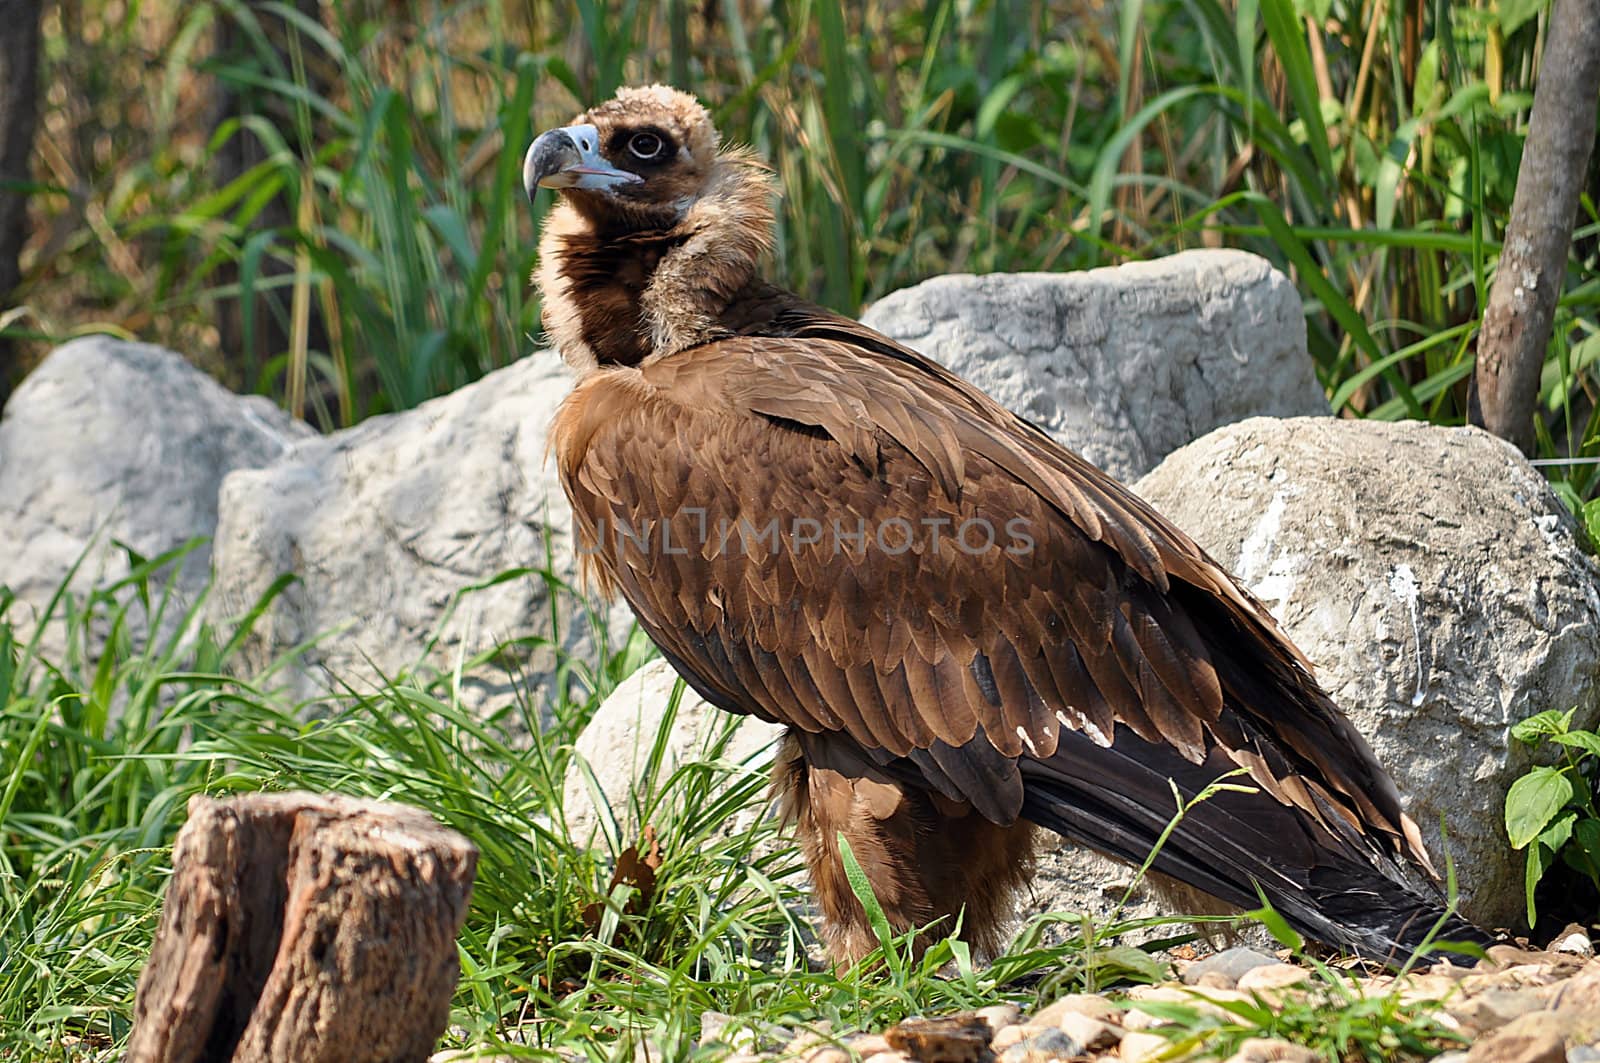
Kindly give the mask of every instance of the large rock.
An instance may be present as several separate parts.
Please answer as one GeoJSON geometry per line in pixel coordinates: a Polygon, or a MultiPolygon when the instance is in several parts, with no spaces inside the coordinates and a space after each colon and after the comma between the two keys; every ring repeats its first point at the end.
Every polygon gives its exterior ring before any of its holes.
{"type": "MultiPolygon", "coordinates": [[[[678,676],[664,660],[656,659],[641,666],[607,697],[575,742],[575,751],[590,771],[586,774],[575,760],[564,779],[563,813],[572,840],[583,845],[597,844],[604,836],[595,798],[596,787],[617,826],[622,846],[633,843],[644,826],[635,814],[639,800],[648,800],[651,793],[665,784],[682,764],[715,759],[764,771],[772,763],[783,728],[748,717],[734,716],[712,707],[685,685],[668,729],[667,718],[678,676]],[[647,771],[658,736],[664,743],[658,769],[653,776],[647,771]]],[[[757,810],[748,809],[729,829],[740,829],[757,810]]]]}
{"type": "Polygon", "coordinates": [[[1188,251],[1164,259],[1084,272],[942,276],[886,296],[865,313],[862,321],[944,364],[1118,478],[1128,482],[1149,470],[1171,451],[1224,424],[1259,415],[1290,416],[1330,412],[1307,352],[1303,309],[1293,285],[1262,258],[1238,251],[1188,251]]]}
{"type": "Polygon", "coordinates": [[[1503,799],[1509,784],[1529,766],[1528,750],[1508,738],[1510,725],[1543,709],[1579,707],[1577,726],[1592,727],[1600,717],[1600,607],[1594,564],[1575,542],[1573,521],[1540,476],[1511,446],[1477,429],[1326,419],[1255,419],[1220,430],[1170,456],[1135,488],[1231,570],[1268,606],[1389,769],[1436,856],[1441,816],[1446,823],[1468,913],[1491,925],[1515,925],[1522,917],[1522,856],[1509,848],[1503,829],[1503,799]]]}
{"type": "Polygon", "coordinates": [[[422,681],[466,663],[461,692],[470,704],[499,704],[517,688],[533,686],[536,702],[565,654],[591,662],[601,653],[596,634],[625,632],[632,619],[623,610],[592,617],[580,597],[549,586],[544,572],[569,587],[577,576],[568,509],[546,449],[550,419],[570,387],[570,378],[555,356],[543,351],[411,411],[371,419],[353,428],[300,442],[270,467],[238,472],[222,484],[211,609],[233,614],[251,605],[284,573],[297,577],[262,616],[242,650],[246,668],[261,668],[289,648],[316,638],[291,677],[295,697],[312,697],[326,690],[371,687],[403,673],[422,681]],[[506,659],[472,660],[508,640],[518,640],[506,659]]]}
{"type": "MultiPolygon", "coordinates": [[[[151,558],[215,531],[219,485],[230,471],[267,464],[312,432],[261,398],[232,395],[170,350],[95,335],[67,343],[50,354],[13,394],[0,421],[0,581],[19,597],[10,617],[27,625],[36,620],[81,557],[70,587],[78,595],[128,574],[127,558],[114,539],[151,558]]],[[[207,541],[183,558],[176,585],[180,598],[191,598],[205,585],[211,549],[207,541]]],[[[44,634],[45,653],[53,656],[62,647],[60,626],[52,623],[44,634]]],[[[130,615],[135,624],[144,623],[135,601],[130,615]]],[[[168,607],[169,621],[184,609],[168,607]]]]}

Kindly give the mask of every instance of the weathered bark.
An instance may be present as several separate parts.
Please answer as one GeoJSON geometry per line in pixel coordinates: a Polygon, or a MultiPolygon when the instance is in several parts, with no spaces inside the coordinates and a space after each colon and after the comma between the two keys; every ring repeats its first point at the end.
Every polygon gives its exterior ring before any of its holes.
{"type": "Polygon", "coordinates": [[[1597,100],[1600,96],[1600,9],[1593,0],[1556,0],[1551,12],[1545,53],[1537,81],[1529,132],[1521,161],[1510,222],[1486,310],[1478,348],[1475,421],[1528,452],[1534,440],[1534,411],[1542,365],[1571,242],[1577,204],[1595,134],[1597,100]]]}
{"type": "Polygon", "coordinates": [[[127,1063],[336,1063],[404,1063],[426,1060],[443,1031],[459,973],[455,940],[466,913],[478,854],[472,844],[415,808],[378,802],[293,793],[249,795],[221,801],[196,796],[174,847],[174,867],[153,952],[140,978],[127,1063]]]}
{"type": "MultiPolygon", "coordinates": [[[[30,162],[37,115],[39,24],[43,0],[0,0],[0,185],[30,181],[30,162]]],[[[0,313],[10,305],[20,280],[19,254],[26,237],[26,195],[14,189],[0,188],[0,313]]],[[[0,337],[0,407],[4,404],[15,381],[16,367],[13,346],[0,337]]]]}

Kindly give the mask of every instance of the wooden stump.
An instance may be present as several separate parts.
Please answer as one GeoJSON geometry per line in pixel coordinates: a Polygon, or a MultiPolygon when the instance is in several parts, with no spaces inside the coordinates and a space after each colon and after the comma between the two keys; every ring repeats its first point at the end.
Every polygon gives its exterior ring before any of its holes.
{"type": "Polygon", "coordinates": [[[248,795],[221,801],[196,796],[174,847],[174,868],[152,954],[140,978],[126,1061],[137,1063],[405,1063],[426,1060],[444,1029],[459,970],[455,942],[466,913],[478,855],[473,845],[420,810],[401,805],[301,793],[248,795]]]}

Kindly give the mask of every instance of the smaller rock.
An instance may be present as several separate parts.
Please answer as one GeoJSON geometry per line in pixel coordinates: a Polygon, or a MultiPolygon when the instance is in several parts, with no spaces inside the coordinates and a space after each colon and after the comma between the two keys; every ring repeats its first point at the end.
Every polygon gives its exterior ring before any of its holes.
{"type": "Polygon", "coordinates": [[[788,1055],[802,1056],[811,1050],[821,1046],[833,1046],[834,1042],[831,1035],[831,1024],[825,1020],[809,1024],[804,1028],[796,1031],[793,1037],[786,1046],[788,1055]]]}
{"type": "Polygon", "coordinates": [[[924,1063],[978,1063],[987,1053],[995,1031],[987,1020],[971,1014],[929,1019],[909,1017],[886,1030],[884,1036],[891,1048],[924,1063]]]}
{"type": "Polygon", "coordinates": [[[1122,1039],[1119,1046],[1119,1056],[1126,1063],[1140,1063],[1157,1058],[1169,1048],[1171,1043],[1167,1038],[1157,1034],[1145,1032],[1128,1032],[1122,1039]]]}
{"type": "Polygon", "coordinates": [[[1600,1063],[1600,1044],[1576,1046],[1568,1049],[1567,1063],[1600,1063]]]}
{"type": "Polygon", "coordinates": [[[1422,973],[1431,976],[1445,978],[1458,982],[1476,973],[1477,968],[1473,967],[1458,966],[1447,960],[1444,960],[1425,969],[1422,973]]]}
{"type": "Polygon", "coordinates": [[[1468,1053],[1468,1063],[1567,1063],[1564,1040],[1559,1034],[1546,1030],[1521,1030],[1513,1031],[1508,1028],[1475,1043],[1468,1053]]]}
{"type": "Polygon", "coordinates": [[[913,1063],[909,1056],[897,1051],[884,1051],[865,1057],[864,1063],[913,1063]]]}
{"type": "Polygon", "coordinates": [[[1144,1032],[1159,1027],[1170,1025],[1170,1020],[1153,1015],[1135,1008],[1128,1011],[1125,1015],[1121,1024],[1126,1032],[1144,1032]]]}
{"type": "Polygon", "coordinates": [[[991,1052],[998,1054],[1038,1032],[1040,1028],[1023,1025],[1012,1025],[1001,1029],[996,1032],[990,1043],[991,1052]]]}
{"type": "MultiPolygon", "coordinates": [[[[1472,994],[1498,989],[1545,986],[1567,979],[1577,971],[1581,962],[1575,957],[1561,955],[1560,960],[1571,962],[1563,963],[1522,964],[1497,970],[1492,968],[1481,974],[1471,976],[1461,981],[1461,987],[1465,992],[1472,994]]],[[[1559,954],[1545,954],[1554,958],[1559,954]]]]}
{"type": "Polygon", "coordinates": [[[1059,1026],[1062,1015],[1074,1013],[1105,1021],[1116,1021],[1122,1010],[1116,1005],[1102,996],[1091,994],[1070,994],[1056,1000],[1039,1011],[1028,1021],[1032,1024],[1042,1026],[1059,1026]]]}
{"type": "Polygon", "coordinates": [[[1466,1063],[1469,1053],[1465,1050],[1455,1050],[1442,1053],[1432,1059],[1431,1063],[1466,1063]]]}
{"type": "Polygon", "coordinates": [[[714,1011],[702,1012],[700,1044],[721,1043],[736,1053],[753,1054],[790,1042],[794,1036],[793,1031],[779,1025],[746,1018],[741,1018],[714,1011]]]}
{"type": "Polygon", "coordinates": [[[1000,1004],[977,1009],[973,1014],[987,1023],[992,1031],[996,1033],[1010,1026],[1016,1025],[1020,1020],[1020,1009],[1015,1004],[1000,1004]]]}
{"type": "Polygon", "coordinates": [[[847,1041],[847,1045],[858,1057],[865,1059],[874,1055],[891,1051],[887,1040],[880,1034],[863,1034],[851,1038],[847,1041]]]}
{"type": "Polygon", "coordinates": [[[1279,1038],[1251,1038],[1244,1041],[1227,1063],[1319,1063],[1321,1057],[1309,1048],[1279,1038]]]}
{"type": "Polygon", "coordinates": [[[1551,953],[1535,950],[1523,949],[1513,945],[1499,944],[1489,946],[1486,952],[1491,962],[1490,967],[1501,970],[1519,966],[1544,964],[1550,962],[1552,958],[1551,953]]]}
{"type": "Polygon", "coordinates": [[[1449,1008],[1447,1012],[1470,1031],[1480,1033],[1496,1030],[1529,1013],[1542,1010],[1546,1007],[1550,994],[1546,989],[1536,987],[1523,989],[1489,989],[1460,1001],[1449,1008]]]}
{"type": "Polygon", "coordinates": [[[1311,977],[1311,972],[1305,968],[1289,964],[1275,963],[1251,968],[1237,978],[1237,988],[1242,991],[1255,992],[1281,989],[1305,982],[1311,977]]]}
{"type": "MultiPolygon", "coordinates": [[[[1234,947],[1215,954],[1190,965],[1182,974],[1182,980],[1185,984],[1196,985],[1204,975],[1216,973],[1236,984],[1246,972],[1255,968],[1277,964],[1276,960],[1253,949],[1242,947],[1234,947]]],[[[1232,988],[1231,984],[1217,988],[1232,988]]]]}
{"type": "MultiPolygon", "coordinates": [[[[1398,990],[1401,1002],[1411,1004],[1428,1001],[1442,1001],[1461,992],[1459,982],[1449,977],[1432,973],[1420,975],[1414,975],[1404,980],[1398,990]]],[[[1382,992],[1390,991],[1393,987],[1384,987],[1377,991],[1369,991],[1367,996],[1375,996],[1382,992]]]]}
{"type": "Polygon", "coordinates": [[[1551,951],[1566,954],[1572,954],[1585,957],[1594,955],[1594,947],[1590,938],[1580,931],[1568,934],[1552,945],[1551,951]]]}
{"type": "Polygon", "coordinates": [[[1057,1028],[1047,1028],[1007,1048],[999,1057],[1000,1063],[1048,1063],[1053,1060],[1068,1060],[1085,1054],[1085,1047],[1057,1028]]]}
{"type": "Polygon", "coordinates": [[[1058,1025],[1061,1030],[1084,1047],[1091,1050],[1110,1048],[1119,1042],[1123,1035],[1123,1030],[1119,1027],[1101,1020],[1075,1012],[1066,1012],[1059,1018],[1058,1025]]]}
{"type": "Polygon", "coordinates": [[[1233,977],[1221,971],[1212,970],[1201,974],[1192,984],[1202,987],[1230,989],[1235,987],[1237,983],[1233,977]]]}
{"type": "Polygon", "coordinates": [[[843,1049],[833,1045],[824,1045],[813,1049],[803,1057],[805,1063],[850,1063],[851,1057],[849,1053],[843,1049]]]}

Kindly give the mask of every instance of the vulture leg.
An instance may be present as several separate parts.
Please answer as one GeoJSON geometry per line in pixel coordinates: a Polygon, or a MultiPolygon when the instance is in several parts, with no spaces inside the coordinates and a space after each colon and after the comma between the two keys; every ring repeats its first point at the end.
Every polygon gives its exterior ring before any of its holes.
{"type": "Polygon", "coordinates": [[[774,767],[774,790],[780,795],[782,814],[794,824],[823,918],[823,936],[831,955],[844,966],[858,961],[878,945],[877,938],[847,878],[838,839],[846,840],[895,933],[935,924],[917,943],[917,952],[961,924],[960,936],[982,955],[994,955],[1003,947],[1014,910],[1013,897],[1032,872],[1036,829],[1024,820],[1005,828],[989,822],[967,805],[922,788],[906,785],[859,757],[808,758],[792,734],[786,741],[774,767]]]}

